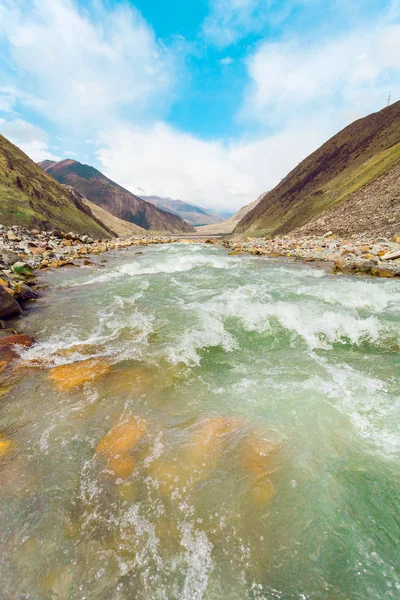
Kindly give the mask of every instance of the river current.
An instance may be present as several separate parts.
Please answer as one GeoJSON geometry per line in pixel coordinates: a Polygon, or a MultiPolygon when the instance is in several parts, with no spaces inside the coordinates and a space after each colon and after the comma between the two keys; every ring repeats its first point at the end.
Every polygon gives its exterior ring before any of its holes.
{"type": "Polygon", "coordinates": [[[259,600],[379,600],[400,598],[400,426],[400,282],[330,275],[328,271],[296,262],[230,255],[221,247],[179,243],[130,249],[98,256],[95,266],[59,270],[41,277],[48,289],[23,320],[24,328],[38,343],[22,353],[13,383],[0,401],[0,435],[13,443],[11,452],[0,456],[0,598],[6,600],[259,600]],[[72,371],[80,364],[98,368],[92,378],[72,371]]]}

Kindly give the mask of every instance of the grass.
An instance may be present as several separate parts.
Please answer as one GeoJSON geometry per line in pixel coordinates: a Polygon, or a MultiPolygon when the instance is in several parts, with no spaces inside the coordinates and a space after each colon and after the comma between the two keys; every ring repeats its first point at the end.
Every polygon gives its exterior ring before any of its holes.
{"type": "Polygon", "coordinates": [[[33,271],[30,267],[26,266],[15,266],[17,267],[13,267],[12,269],[15,274],[26,276],[26,275],[30,275],[34,272],[33,271]]]}
{"type": "Polygon", "coordinates": [[[236,231],[248,235],[256,235],[272,236],[278,234],[285,234],[303,225],[326,210],[332,208],[384,175],[395,165],[400,163],[400,101],[379,112],[357,121],[344,129],[304,160],[277,185],[240,223],[236,231]]]}
{"type": "Polygon", "coordinates": [[[79,234],[88,234],[95,238],[111,237],[109,232],[98,222],[78,206],[72,195],[61,185],[48,175],[16,146],[0,135],[0,222],[6,225],[18,225],[26,227],[47,229],[54,228],[75,232],[79,234]]]}

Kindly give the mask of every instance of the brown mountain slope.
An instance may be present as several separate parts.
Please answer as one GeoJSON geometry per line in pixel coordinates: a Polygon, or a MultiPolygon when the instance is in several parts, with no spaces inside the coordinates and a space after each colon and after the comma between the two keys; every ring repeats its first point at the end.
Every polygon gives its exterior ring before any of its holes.
{"type": "Polygon", "coordinates": [[[228,234],[233,232],[235,228],[238,224],[245,216],[245,215],[256,207],[261,198],[260,196],[258,199],[247,205],[243,207],[231,217],[220,223],[198,227],[196,229],[197,232],[205,235],[210,234],[228,234]]]}
{"type": "Polygon", "coordinates": [[[75,197],[78,200],[88,207],[94,216],[119,237],[128,237],[134,235],[147,235],[149,232],[133,224],[118,218],[99,206],[90,201],[74,188],[66,184],[64,187],[70,191],[75,197]]]}
{"type": "Polygon", "coordinates": [[[114,234],[109,230],[92,215],[90,209],[76,199],[72,194],[46,173],[16,146],[0,134],[0,223],[7,225],[19,225],[30,228],[38,228],[47,230],[56,228],[81,234],[88,234],[96,238],[110,238],[114,234]]]}
{"type": "MultiPolygon", "coordinates": [[[[333,210],[339,210],[339,205],[345,201],[350,203],[355,200],[356,196],[379,179],[386,176],[400,161],[400,101],[378,112],[370,115],[351,124],[332,138],[290,172],[273,190],[265,194],[258,205],[240,221],[234,232],[252,232],[263,235],[285,234],[308,223],[333,210]]],[[[353,211],[346,211],[346,219],[352,219],[354,233],[361,231],[362,223],[358,217],[359,203],[353,203],[353,211]]],[[[369,211],[378,210],[380,199],[378,195],[369,205],[369,211]]],[[[395,215],[391,214],[387,218],[396,220],[396,211],[400,208],[394,209],[395,215]]],[[[382,227],[387,229],[390,223],[383,222],[382,227]]],[[[381,214],[381,218],[387,219],[381,214]]]]}
{"type": "Polygon", "coordinates": [[[193,228],[177,216],[161,210],[138,197],[109,179],[96,169],[73,160],[68,159],[49,165],[47,161],[38,164],[59,182],[73,187],[91,201],[120,219],[133,223],[146,230],[161,231],[173,233],[193,232],[193,228]]]}

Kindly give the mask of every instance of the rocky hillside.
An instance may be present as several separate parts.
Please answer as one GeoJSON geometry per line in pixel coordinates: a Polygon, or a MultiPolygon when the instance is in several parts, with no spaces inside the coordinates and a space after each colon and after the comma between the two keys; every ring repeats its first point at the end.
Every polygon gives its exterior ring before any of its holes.
{"type": "Polygon", "coordinates": [[[353,123],[337,134],[302,162],[281,181],[274,189],[263,196],[257,206],[240,221],[234,232],[248,232],[269,236],[286,233],[300,228],[303,233],[319,234],[330,230],[338,234],[360,233],[369,232],[389,236],[398,233],[400,226],[400,202],[398,173],[400,165],[400,101],[390,106],[353,123]]]}
{"type": "Polygon", "coordinates": [[[141,196],[143,200],[151,203],[163,210],[171,213],[177,215],[192,226],[196,227],[220,223],[224,221],[224,218],[216,214],[201,207],[179,200],[174,200],[170,198],[165,198],[157,196],[141,196]]]}
{"type": "Polygon", "coordinates": [[[172,233],[193,232],[193,228],[177,216],[159,209],[153,205],[141,199],[108,178],[95,168],[80,163],[74,160],[67,159],[56,163],[49,161],[44,161],[39,164],[44,170],[62,184],[70,185],[92,202],[96,204],[118,218],[127,221],[147,230],[172,233]]]}
{"type": "Polygon", "coordinates": [[[76,199],[73,195],[34,163],[28,156],[0,134],[0,223],[7,225],[19,225],[25,227],[47,230],[54,229],[61,229],[65,231],[73,231],[79,234],[87,234],[96,238],[107,238],[112,237],[113,233],[93,216],[89,208],[76,199]]]}
{"type": "Polygon", "coordinates": [[[219,234],[229,234],[233,232],[235,228],[238,224],[245,216],[249,212],[257,205],[261,198],[261,197],[249,204],[243,207],[232,216],[218,224],[208,225],[203,227],[199,227],[195,230],[203,235],[219,234]]]}

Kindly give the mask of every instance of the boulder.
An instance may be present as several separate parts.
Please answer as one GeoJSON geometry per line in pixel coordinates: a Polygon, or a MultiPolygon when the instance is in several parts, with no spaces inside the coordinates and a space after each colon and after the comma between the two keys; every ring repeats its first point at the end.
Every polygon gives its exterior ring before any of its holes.
{"type": "Polygon", "coordinates": [[[49,377],[55,384],[57,391],[69,391],[79,387],[86,383],[92,382],[111,371],[111,367],[107,361],[103,359],[90,359],[84,361],[60,366],[52,368],[49,373],[49,377]]]}
{"type": "Polygon", "coordinates": [[[0,262],[7,268],[11,267],[14,264],[18,261],[18,254],[12,251],[4,249],[0,249],[0,262]]]}
{"type": "Polygon", "coordinates": [[[0,319],[5,319],[17,316],[19,316],[22,312],[21,308],[17,301],[11,296],[4,286],[0,285],[0,319]]]}

